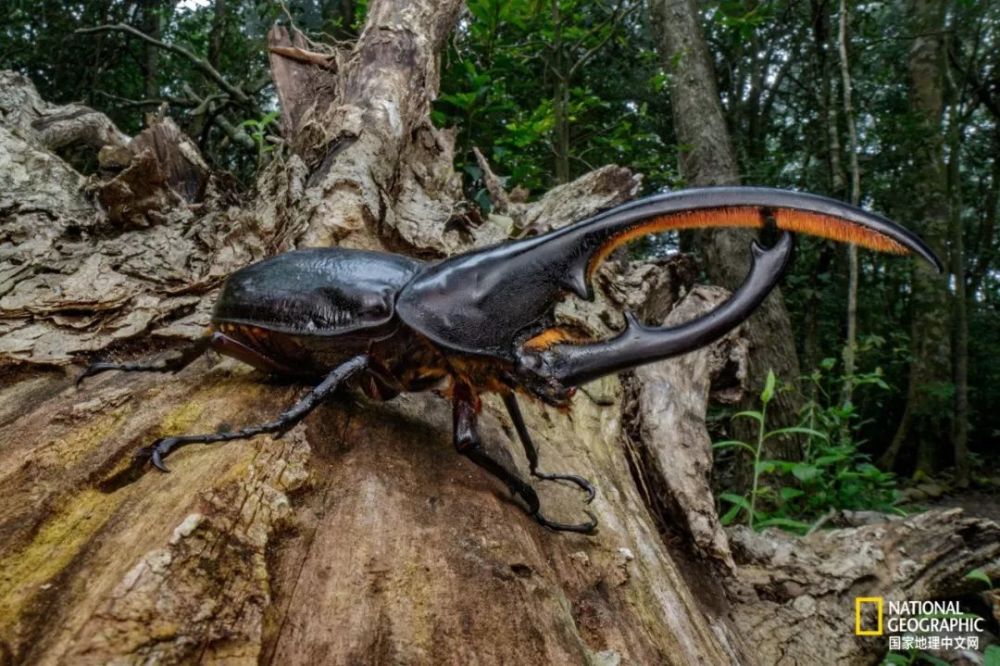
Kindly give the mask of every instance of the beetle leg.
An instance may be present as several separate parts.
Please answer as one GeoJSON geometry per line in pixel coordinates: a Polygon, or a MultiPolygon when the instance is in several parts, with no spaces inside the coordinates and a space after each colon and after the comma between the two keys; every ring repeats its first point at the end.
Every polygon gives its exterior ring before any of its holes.
{"type": "Polygon", "coordinates": [[[163,462],[164,458],[175,449],[192,443],[215,443],[247,438],[266,433],[276,433],[279,437],[299,422],[349,378],[365,368],[368,363],[368,356],[359,355],[336,367],[316,386],[291,407],[275,419],[265,423],[247,427],[236,431],[220,433],[166,437],[157,440],[150,446],[139,450],[136,455],[137,462],[149,459],[153,466],[165,472],[169,471],[163,462]]]}
{"type": "Polygon", "coordinates": [[[184,368],[207,350],[214,342],[217,333],[210,336],[203,336],[183,349],[179,355],[151,360],[144,360],[124,363],[94,362],[76,377],[75,383],[78,387],[84,379],[111,370],[117,370],[127,372],[147,371],[152,372],[175,372],[184,368]]]}
{"type": "Polygon", "coordinates": [[[545,480],[566,480],[576,485],[586,492],[588,496],[586,502],[591,503],[596,495],[596,490],[588,480],[578,475],[572,474],[563,474],[539,472],[537,468],[538,464],[538,456],[537,449],[531,437],[524,420],[514,393],[510,392],[503,395],[503,400],[517,432],[528,459],[530,472],[534,477],[545,480]]]}
{"type": "Polygon", "coordinates": [[[521,497],[527,506],[528,512],[535,520],[544,526],[557,531],[568,531],[588,534],[593,533],[597,526],[597,519],[588,511],[584,511],[590,519],[588,523],[568,524],[548,520],[541,514],[538,496],[532,487],[500,462],[489,456],[483,448],[476,426],[478,412],[474,397],[468,386],[458,383],[455,387],[453,409],[454,443],[457,451],[505,483],[511,492],[521,497]]]}

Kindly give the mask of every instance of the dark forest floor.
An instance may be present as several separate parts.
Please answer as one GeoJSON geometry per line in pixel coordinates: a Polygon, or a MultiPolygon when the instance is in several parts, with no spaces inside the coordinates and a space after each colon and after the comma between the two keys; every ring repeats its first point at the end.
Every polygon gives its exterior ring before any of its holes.
{"type": "Polygon", "coordinates": [[[969,489],[967,490],[957,490],[928,504],[928,508],[944,508],[961,507],[968,515],[986,517],[1000,524],[1000,491],[996,490],[969,489]]]}

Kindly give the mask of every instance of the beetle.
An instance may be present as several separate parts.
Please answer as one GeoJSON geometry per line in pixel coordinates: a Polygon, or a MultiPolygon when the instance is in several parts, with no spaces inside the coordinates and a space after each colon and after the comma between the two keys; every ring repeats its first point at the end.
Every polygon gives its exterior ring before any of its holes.
{"type": "Polygon", "coordinates": [[[678,191],[637,200],[547,234],[505,242],[432,263],[395,254],[330,247],[297,250],[271,257],[236,271],[224,281],[207,334],[173,359],[124,363],[95,362],[77,380],[105,371],[176,371],[210,348],[265,371],[310,382],[313,388],[275,420],[229,432],[162,437],[137,453],[137,461],[167,471],[164,458],[180,446],[248,438],[263,433],[284,434],[342,385],[359,388],[372,399],[388,400],[405,391],[435,390],[453,403],[453,443],[457,451],[505,483],[536,521],[555,530],[591,533],[598,523],[589,510],[587,522],[568,524],[546,518],[532,485],[485,452],[476,428],[482,393],[499,393],[511,418],[535,479],[569,481],[585,492],[588,504],[596,496],[593,486],[580,475],[539,471],[537,451],[518,405],[517,393],[566,410],[577,386],[593,379],[694,350],[715,340],[744,321],[775,287],[791,260],[794,232],[806,233],[896,254],[915,253],[941,270],[940,261],[916,235],[882,216],[815,195],[759,187],[722,187],[678,191]],[[668,230],[707,227],[745,227],[770,230],[775,239],[769,246],[753,241],[750,269],[742,285],[723,304],[701,317],[670,328],[645,326],[627,312],[625,330],[609,340],[581,339],[554,321],[554,306],[569,293],[592,301],[594,270],[614,249],[638,237],[668,230]]]}

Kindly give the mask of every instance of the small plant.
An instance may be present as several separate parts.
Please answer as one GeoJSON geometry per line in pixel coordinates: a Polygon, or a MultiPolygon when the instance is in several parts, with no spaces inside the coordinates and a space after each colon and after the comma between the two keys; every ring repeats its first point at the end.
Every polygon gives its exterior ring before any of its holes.
{"type": "Polygon", "coordinates": [[[949,666],[949,662],[945,661],[930,654],[924,651],[916,649],[912,649],[905,653],[897,652],[888,652],[882,662],[882,666],[909,666],[913,665],[940,666],[949,666]]]}
{"type": "Polygon", "coordinates": [[[968,572],[963,578],[983,582],[991,591],[993,588],[993,583],[989,576],[979,567],[968,572]]]}
{"type": "MultiPolygon", "coordinates": [[[[777,380],[770,371],[760,398],[762,409],[739,412],[731,418],[748,418],[757,422],[757,438],[753,444],[738,440],[728,440],[715,443],[712,448],[719,450],[733,448],[747,452],[753,459],[752,484],[748,494],[721,493],[719,499],[730,506],[721,519],[724,525],[733,524],[745,517],[747,525],[754,529],[775,526],[805,534],[831,510],[873,510],[896,513],[894,505],[898,494],[894,475],[879,470],[859,448],[857,416],[853,404],[824,403],[818,400],[809,401],[803,409],[801,425],[771,430],[767,430],[767,406],[775,395],[777,380]],[[765,443],[771,438],[791,434],[804,436],[803,460],[764,459],[765,443]]],[[[852,377],[853,386],[870,385],[888,389],[879,372],[856,376],[852,377]]],[[[816,384],[816,395],[825,398],[828,394],[822,390],[823,371],[818,371],[809,378],[816,384]]],[[[821,369],[828,370],[833,367],[831,362],[821,369]]]]}
{"type": "Polygon", "coordinates": [[[268,128],[275,123],[280,113],[279,111],[270,111],[259,119],[251,119],[245,120],[240,124],[240,128],[247,130],[256,147],[257,153],[257,164],[259,168],[264,162],[266,155],[273,151],[273,145],[268,144],[267,135],[268,128]]]}

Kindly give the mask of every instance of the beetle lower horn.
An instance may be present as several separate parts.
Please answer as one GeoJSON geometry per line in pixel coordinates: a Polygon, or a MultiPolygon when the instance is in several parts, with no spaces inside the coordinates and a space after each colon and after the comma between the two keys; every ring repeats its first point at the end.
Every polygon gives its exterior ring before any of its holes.
{"type": "Polygon", "coordinates": [[[791,260],[793,245],[792,235],[784,231],[770,249],[753,242],[751,269],[745,281],[727,301],[707,314],[686,323],[667,328],[647,327],[638,322],[631,312],[626,313],[626,329],[617,336],[604,342],[587,344],[557,343],[540,350],[522,349],[519,361],[527,368],[558,381],[567,386],[574,386],[616,372],[654,361],[676,356],[701,347],[724,335],[744,321],[761,303],[777,284],[791,260]]]}

